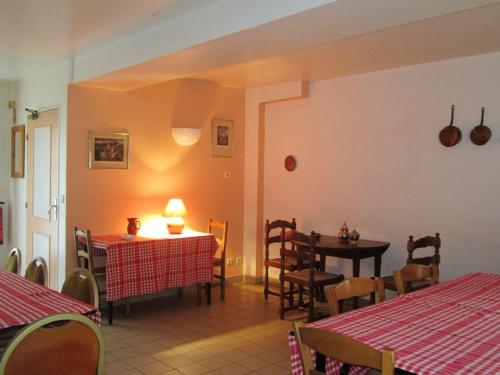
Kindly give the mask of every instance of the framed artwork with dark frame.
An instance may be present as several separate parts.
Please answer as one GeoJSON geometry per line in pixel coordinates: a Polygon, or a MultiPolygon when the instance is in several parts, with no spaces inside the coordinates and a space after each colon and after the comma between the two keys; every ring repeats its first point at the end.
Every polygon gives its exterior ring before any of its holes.
{"type": "Polygon", "coordinates": [[[111,132],[89,131],[89,169],[128,169],[129,140],[129,136],[127,132],[111,132]]]}
{"type": "Polygon", "coordinates": [[[11,128],[11,177],[16,178],[24,178],[25,151],[25,125],[16,125],[11,128]]]}
{"type": "Polygon", "coordinates": [[[212,156],[233,157],[233,120],[212,119],[212,156]]]}

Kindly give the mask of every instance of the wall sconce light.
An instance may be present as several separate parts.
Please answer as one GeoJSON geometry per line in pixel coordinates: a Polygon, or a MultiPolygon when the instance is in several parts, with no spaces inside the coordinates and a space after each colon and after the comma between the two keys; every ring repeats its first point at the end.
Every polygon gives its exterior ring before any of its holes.
{"type": "Polygon", "coordinates": [[[201,128],[172,128],[171,131],[173,137],[177,144],[184,146],[190,146],[196,144],[199,140],[201,138],[202,130],[201,128]]]}
{"type": "Polygon", "coordinates": [[[187,212],[182,199],[174,198],[170,199],[163,213],[163,216],[168,218],[167,224],[167,228],[170,234],[181,234],[183,230],[184,226],[184,221],[183,217],[185,216],[187,212]]]}

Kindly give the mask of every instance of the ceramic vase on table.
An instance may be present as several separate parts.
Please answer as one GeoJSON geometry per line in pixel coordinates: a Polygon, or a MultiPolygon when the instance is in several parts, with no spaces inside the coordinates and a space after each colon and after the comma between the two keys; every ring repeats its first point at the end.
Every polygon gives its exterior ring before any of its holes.
{"type": "Polygon", "coordinates": [[[127,218],[128,221],[127,232],[130,235],[137,235],[138,232],[141,226],[141,224],[138,218],[130,217],[132,218],[127,218]]]}

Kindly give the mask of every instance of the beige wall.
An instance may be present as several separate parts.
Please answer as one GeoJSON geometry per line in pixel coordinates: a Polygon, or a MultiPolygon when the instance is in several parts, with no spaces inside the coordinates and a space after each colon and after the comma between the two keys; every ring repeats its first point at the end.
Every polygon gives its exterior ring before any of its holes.
{"type": "MultiPolygon", "coordinates": [[[[186,80],[160,84],[124,93],[74,86],[70,86],[68,109],[68,140],[67,231],[68,245],[67,268],[73,267],[74,261],[71,228],[76,225],[91,229],[95,233],[125,233],[127,224],[126,218],[133,216],[141,218],[145,224],[152,216],[160,215],[170,197],[178,196],[183,199],[188,211],[186,225],[196,230],[205,231],[209,217],[229,220],[228,257],[242,256],[244,124],[244,92],[201,81],[186,80]],[[88,147],[87,134],[90,129],[127,129],[130,135],[130,150],[129,169],[88,169],[88,147]],[[211,157],[211,122],[213,118],[230,119],[234,121],[234,158],[211,157]],[[190,147],[181,147],[172,140],[170,130],[172,126],[203,127],[202,139],[195,145],[190,147]],[[230,171],[232,178],[224,179],[224,171],[230,171]]],[[[234,265],[227,268],[228,275],[238,275],[242,273],[242,265],[234,265]]]]}
{"type": "MultiPolygon", "coordinates": [[[[299,228],[305,231],[315,230],[325,234],[336,234],[343,221],[360,232],[362,238],[386,240],[392,244],[383,258],[383,270],[386,274],[403,265],[406,258],[405,245],[409,234],[420,236],[440,232],[442,237],[442,278],[447,279],[470,272],[500,272],[500,240],[499,236],[500,210],[499,190],[500,184],[500,108],[497,101],[500,96],[500,53],[492,54],[396,69],[332,80],[310,83],[310,98],[267,105],[266,122],[264,187],[264,218],[297,218],[299,228]],[[456,105],[455,119],[464,134],[461,143],[452,148],[445,148],[438,141],[438,132],[448,124],[451,103],[456,105]],[[486,107],[485,122],[493,129],[493,137],[487,145],[478,148],[469,141],[469,131],[479,123],[481,105],[486,107]],[[283,161],[287,154],[295,155],[298,161],[297,170],[291,173],[284,170],[283,161]]],[[[331,259],[330,268],[351,275],[351,263],[331,259]]],[[[373,261],[364,260],[361,274],[372,275],[373,261]]]]}

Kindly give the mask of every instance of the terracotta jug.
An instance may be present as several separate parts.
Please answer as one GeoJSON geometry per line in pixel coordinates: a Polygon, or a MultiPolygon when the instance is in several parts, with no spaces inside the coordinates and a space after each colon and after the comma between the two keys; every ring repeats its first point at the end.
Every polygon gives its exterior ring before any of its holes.
{"type": "Polygon", "coordinates": [[[141,226],[141,224],[138,218],[127,218],[128,222],[127,231],[128,234],[132,235],[136,235],[138,232],[141,226]]]}

